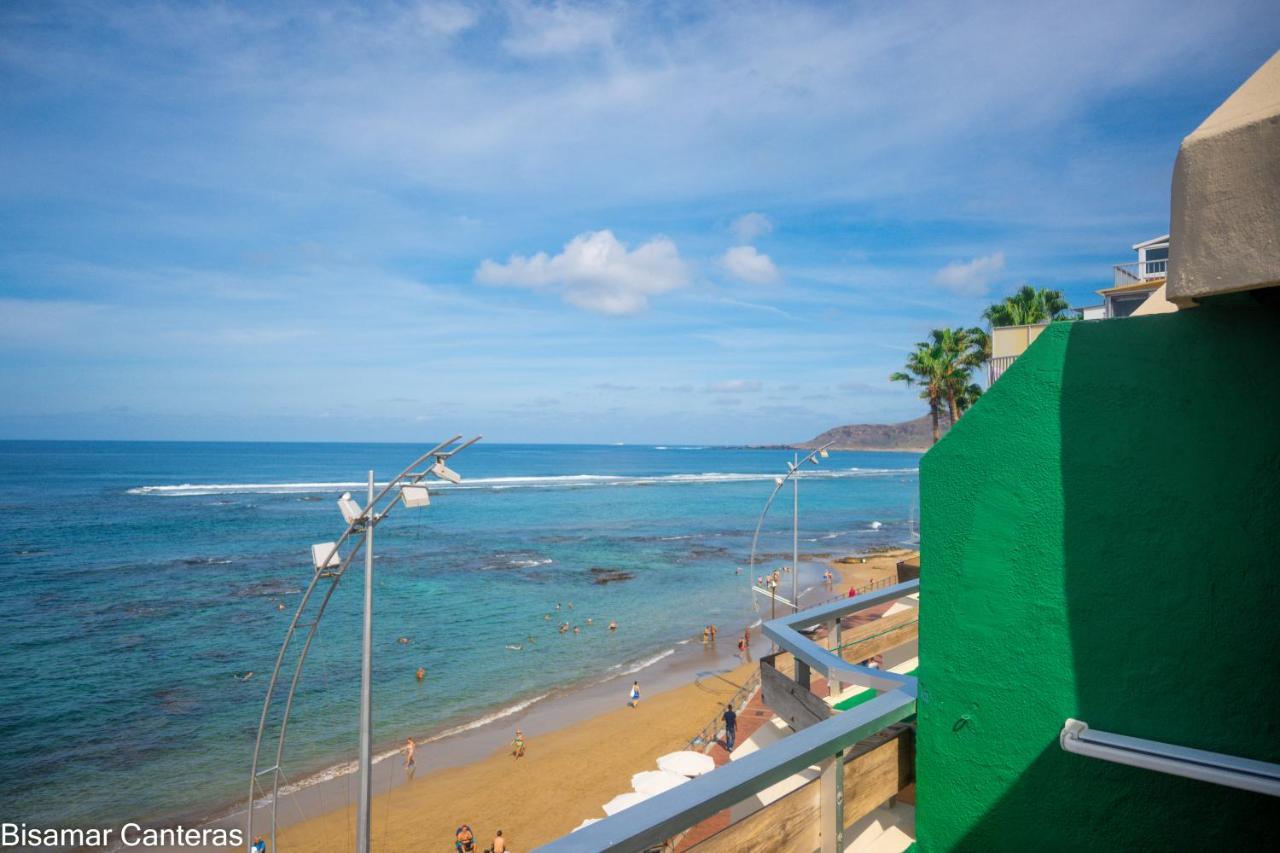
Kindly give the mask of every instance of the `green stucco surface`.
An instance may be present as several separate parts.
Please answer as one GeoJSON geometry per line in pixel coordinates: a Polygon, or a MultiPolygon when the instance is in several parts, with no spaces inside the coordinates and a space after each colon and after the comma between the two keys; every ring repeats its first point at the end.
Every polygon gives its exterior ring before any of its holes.
{"type": "Polygon", "coordinates": [[[1250,297],[1225,298],[1189,311],[1145,318],[1054,324],[921,463],[922,542],[917,826],[919,850],[1213,850],[1280,849],[1280,800],[1066,754],[1056,740],[1064,720],[1075,716],[1096,729],[1280,763],[1280,415],[1280,310],[1250,297]]]}

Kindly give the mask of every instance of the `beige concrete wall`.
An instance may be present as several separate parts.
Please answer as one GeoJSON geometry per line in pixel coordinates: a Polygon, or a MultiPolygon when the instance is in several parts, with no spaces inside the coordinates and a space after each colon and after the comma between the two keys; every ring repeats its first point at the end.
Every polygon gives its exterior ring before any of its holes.
{"type": "Polygon", "coordinates": [[[1142,316],[1173,312],[1178,310],[1178,306],[1167,299],[1167,283],[1162,285],[1154,291],[1150,295],[1130,316],[1142,316]]]}
{"type": "Polygon", "coordinates": [[[1026,325],[998,327],[992,328],[992,358],[1014,357],[1022,354],[1035,339],[1041,334],[1048,324],[1026,325]]]}
{"type": "Polygon", "coordinates": [[[1280,52],[1274,55],[1182,142],[1174,169],[1171,204],[1171,243],[1167,297],[1176,304],[1187,305],[1200,297],[1280,285],[1280,52]]]}

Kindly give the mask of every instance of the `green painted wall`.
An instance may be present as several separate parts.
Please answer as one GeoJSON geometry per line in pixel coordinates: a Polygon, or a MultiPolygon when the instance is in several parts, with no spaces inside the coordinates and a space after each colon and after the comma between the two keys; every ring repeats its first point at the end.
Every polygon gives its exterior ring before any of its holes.
{"type": "Polygon", "coordinates": [[[1052,326],[921,462],[922,592],[917,826],[919,850],[1206,850],[1279,849],[1280,800],[1069,755],[1056,742],[1063,720],[1073,716],[1103,730],[1275,762],[1280,754],[1280,309],[1242,295],[1176,314],[1052,326]]]}

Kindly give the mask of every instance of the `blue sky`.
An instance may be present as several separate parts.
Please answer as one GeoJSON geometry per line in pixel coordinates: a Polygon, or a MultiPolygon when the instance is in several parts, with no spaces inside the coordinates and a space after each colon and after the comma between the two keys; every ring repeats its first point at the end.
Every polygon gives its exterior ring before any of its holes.
{"type": "Polygon", "coordinates": [[[1026,282],[1063,289],[1074,305],[1090,304],[1135,242],[1167,231],[1170,169],[1180,140],[1280,45],[1280,17],[1264,2],[702,4],[421,2],[316,3],[5,3],[0,14],[0,437],[297,440],[414,440],[477,431],[496,441],[771,442],[802,440],[839,423],[898,420],[924,413],[913,393],[886,381],[913,343],[937,325],[976,324],[984,305],[1026,282]]]}

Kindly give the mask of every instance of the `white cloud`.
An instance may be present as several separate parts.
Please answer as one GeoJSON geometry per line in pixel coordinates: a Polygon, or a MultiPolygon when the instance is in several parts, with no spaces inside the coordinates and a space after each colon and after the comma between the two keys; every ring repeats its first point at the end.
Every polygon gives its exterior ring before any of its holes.
{"type": "Polygon", "coordinates": [[[450,36],[455,35],[474,26],[478,19],[477,11],[460,3],[444,1],[423,3],[418,9],[419,20],[429,29],[442,35],[450,36]]]}
{"type": "Polygon", "coordinates": [[[732,225],[732,229],[740,241],[745,243],[750,242],[760,236],[769,233],[773,230],[773,225],[769,218],[762,213],[750,212],[737,218],[732,225]]]}
{"type": "Polygon", "coordinates": [[[719,382],[711,383],[706,386],[706,391],[713,393],[724,394],[757,393],[762,389],[762,383],[758,380],[733,379],[719,382]]]}
{"type": "Polygon", "coordinates": [[[722,262],[732,275],[746,282],[757,284],[772,283],[778,279],[778,269],[768,255],[758,252],[754,246],[740,246],[729,249],[722,258],[722,262]]]}
{"type": "Polygon", "coordinates": [[[484,284],[556,291],[569,303],[588,310],[611,315],[633,314],[646,309],[649,297],[683,287],[688,281],[688,271],[674,243],[666,237],[656,237],[631,251],[607,229],[577,235],[554,257],[541,252],[529,257],[514,255],[505,264],[485,259],[475,274],[476,280],[484,284]]]}
{"type": "Polygon", "coordinates": [[[509,5],[511,33],[502,43],[509,53],[522,58],[538,58],[572,54],[591,49],[606,49],[612,45],[617,21],[605,12],[562,2],[547,5],[522,4],[518,3],[509,5]]]}
{"type": "Polygon", "coordinates": [[[992,254],[979,257],[967,262],[954,261],[946,265],[935,274],[934,281],[937,285],[963,296],[980,296],[986,294],[994,278],[1004,269],[1005,263],[1004,253],[999,251],[992,254]]]}

